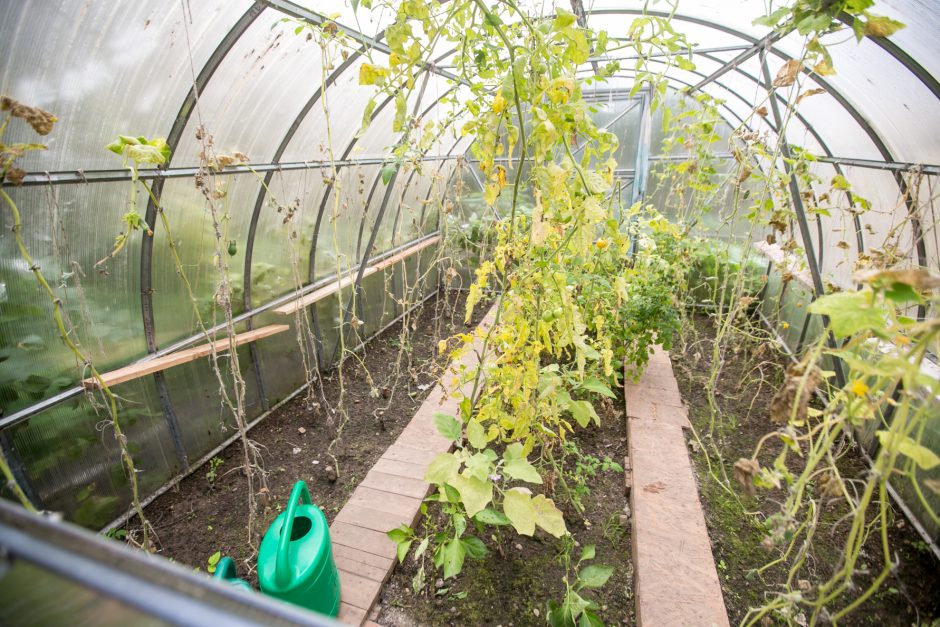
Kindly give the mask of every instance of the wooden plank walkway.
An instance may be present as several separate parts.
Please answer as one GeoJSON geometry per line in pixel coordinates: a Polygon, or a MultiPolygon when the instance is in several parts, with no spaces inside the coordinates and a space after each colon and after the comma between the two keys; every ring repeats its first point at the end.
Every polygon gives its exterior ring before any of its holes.
{"type": "MultiPolygon", "coordinates": [[[[441,412],[457,416],[459,401],[437,384],[398,438],[386,451],[355,490],[347,503],[336,516],[330,530],[334,556],[338,568],[341,585],[341,604],[338,619],[351,625],[376,624],[366,619],[395,563],[396,545],[386,536],[386,532],[403,524],[413,526],[419,516],[420,506],[430,487],[423,479],[427,465],[438,453],[450,451],[453,444],[438,433],[434,424],[434,413],[441,412]]],[[[482,341],[478,332],[474,349],[448,366],[447,378],[477,364],[482,341]]],[[[478,326],[478,331],[485,332],[491,325],[495,310],[491,310],[478,326]]]]}
{"type": "Polygon", "coordinates": [[[729,624],[699,497],[695,477],[683,432],[689,426],[687,411],[681,399],[668,354],[658,348],[639,381],[625,385],[629,454],[627,478],[632,510],[633,559],[636,573],[636,612],[638,625],[650,627],[686,626],[724,626],[729,624]]]}

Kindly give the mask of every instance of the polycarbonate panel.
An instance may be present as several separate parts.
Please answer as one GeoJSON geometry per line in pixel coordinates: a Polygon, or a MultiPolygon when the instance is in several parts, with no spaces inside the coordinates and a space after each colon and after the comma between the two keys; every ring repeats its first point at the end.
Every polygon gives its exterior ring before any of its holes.
{"type": "MultiPolygon", "coordinates": [[[[194,294],[195,306],[190,298],[185,283],[179,275],[162,222],[156,226],[152,260],[153,305],[157,344],[163,346],[200,332],[196,314],[197,309],[206,328],[224,322],[225,318],[216,298],[216,294],[221,278],[216,265],[216,243],[212,217],[205,198],[191,178],[166,181],[161,202],[177,245],[181,263],[194,294]]],[[[243,299],[244,250],[251,213],[260,185],[258,179],[251,173],[206,178],[206,185],[217,186],[222,198],[214,200],[222,234],[222,263],[227,264],[231,291],[232,310],[236,315],[244,310],[243,299]]]]}
{"type": "MultiPolygon", "coordinates": [[[[21,234],[32,259],[62,302],[68,319],[64,322],[87,359],[103,371],[123,364],[144,354],[138,283],[142,231],[133,232],[123,250],[96,270],[95,263],[106,257],[115,245],[115,238],[125,227],[120,218],[128,210],[129,184],[111,183],[107,184],[17,188],[8,190],[22,217],[21,234]]],[[[73,386],[87,373],[78,365],[72,353],[62,341],[53,318],[53,304],[22,257],[12,232],[12,214],[3,206],[0,234],[0,402],[6,415],[73,386]]]]}
{"type": "MultiPolygon", "coordinates": [[[[99,406],[97,411],[87,397],[80,396],[61,403],[7,430],[24,467],[29,481],[45,509],[63,512],[71,521],[98,530],[130,507],[130,490],[126,473],[107,410],[99,406]]],[[[180,467],[152,378],[146,377],[115,386],[112,391],[119,399],[118,420],[128,441],[128,447],[138,471],[139,492],[142,499],[165,483],[180,467]]],[[[96,396],[96,406],[103,402],[103,397],[96,396]]]]}
{"type": "MultiPolygon", "coordinates": [[[[130,3],[86,2],[50,3],[44,0],[0,3],[0,39],[3,50],[0,75],[0,91],[31,105],[41,106],[60,118],[53,132],[41,140],[49,145],[49,151],[31,152],[19,165],[29,171],[53,171],[69,169],[121,168],[121,158],[104,148],[119,134],[165,138],[192,84],[193,67],[197,73],[226,33],[253,3],[246,0],[209,0],[192,3],[162,2],[151,0],[130,3]]],[[[37,142],[37,135],[21,123],[11,124],[4,142],[37,142]]]]}
{"type": "MultiPolygon", "coordinates": [[[[376,165],[345,167],[339,170],[336,184],[327,198],[323,211],[323,217],[316,243],[316,274],[315,279],[342,274],[359,267],[364,255],[364,247],[369,234],[363,232],[363,216],[372,186],[379,176],[380,166],[376,165]]],[[[373,195],[381,193],[377,188],[373,195]]],[[[319,211],[319,202],[314,209],[319,211]]]]}
{"type": "MultiPolygon", "coordinates": [[[[177,416],[185,448],[190,460],[195,462],[237,431],[236,421],[232,412],[223,402],[219,394],[220,386],[219,378],[214,371],[210,356],[166,370],[165,375],[167,387],[177,416]]],[[[242,345],[237,348],[239,370],[245,383],[244,412],[248,423],[262,412],[248,345],[242,345]]],[[[226,350],[218,356],[218,369],[232,403],[236,402],[229,358],[226,350]]]]}
{"type": "MultiPolygon", "coordinates": [[[[297,331],[296,315],[283,316],[272,313],[265,313],[256,319],[255,327],[271,324],[287,324],[291,327],[288,331],[272,336],[256,343],[256,350],[258,354],[264,379],[266,398],[271,406],[281,401],[303,385],[306,379],[297,331]]],[[[307,342],[311,350],[308,354],[309,363],[314,372],[313,366],[316,362],[316,357],[313,352],[314,338],[313,327],[309,326],[301,332],[300,336],[307,342]]],[[[303,310],[299,315],[306,316],[309,324],[309,310],[303,310]]]]}
{"type": "MultiPolygon", "coordinates": [[[[172,161],[174,166],[198,165],[203,143],[196,138],[196,131],[201,125],[214,139],[214,151],[230,155],[237,151],[247,154],[254,163],[269,163],[293,119],[320,83],[322,54],[316,42],[306,38],[307,30],[295,35],[297,23],[293,21],[283,22],[284,14],[266,8],[240,38],[216,71],[208,85],[199,96],[198,105],[186,128],[172,161]]],[[[338,64],[342,61],[339,50],[330,49],[328,59],[338,64]]]]}
{"type": "MultiPolygon", "coordinates": [[[[326,98],[319,97],[310,104],[322,82],[318,79],[311,82],[306,92],[305,106],[310,103],[309,111],[302,119],[280,160],[284,162],[297,161],[328,161],[331,153],[336,160],[341,159],[350,143],[360,130],[367,103],[375,94],[374,86],[360,86],[358,80],[360,66],[369,59],[359,57],[346,69],[337,75],[335,81],[326,91],[326,98]]],[[[387,63],[386,56],[372,52],[374,62],[380,64],[387,63]]],[[[363,152],[354,150],[347,158],[354,159],[364,157],[363,152]]],[[[385,97],[376,97],[377,109],[385,97]]],[[[300,111],[290,113],[296,118],[300,111]]]]}
{"type": "MultiPolygon", "coordinates": [[[[251,278],[251,307],[258,307],[278,297],[303,287],[308,283],[308,263],[316,218],[325,188],[324,176],[329,176],[330,169],[310,169],[306,170],[275,173],[268,185],[269,193],[265,193],[256,228],[252,255],[251,278]]],[[[323,244],[332,239],[331,234],[329,238],[320,237],[319,243],[323,244]]],[[[328,224],[320,233],[327,234],[330,228],[328,224]]],[[[249,207],[254,208],[253,200],[249,207]]]]}

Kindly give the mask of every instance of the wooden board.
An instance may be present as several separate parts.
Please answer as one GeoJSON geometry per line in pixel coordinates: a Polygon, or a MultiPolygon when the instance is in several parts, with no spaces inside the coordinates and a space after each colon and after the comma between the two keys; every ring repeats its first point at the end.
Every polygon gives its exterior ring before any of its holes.
{"type": "MultiPolygon", "coordinates": [[[[220,352],[227,351],[230,346],[229,338],[225,338],[214,342],[189,348],[160,357],[146,361],[135,363],[116,370],[101,374],[102,381],[109,387],[120,383],[135,379],[210,355],[213,351],[220,352]]],[[[235,335],[232,339],[236,346],[256,341],[289,330],[289,325],[270,325],[235,335]]],[[[88,389],[95,389],[99,387],[99,382],[94,377],[82,380],[82,386],[88,389]]]]}
{"type": "MultiPolygon", "coordinates": [[[[353,284],[359,272],[355,271],[346,276],[295,300],[273,310],[276,314],[285,315],[290,315],[332,295],[353,284]]],[[[426,248],[436,244],[441,240],[441,236],[437,235],[421,242],[385,259],[365,268],[362,274],[364,278],[404,260],[426,248]]]]}

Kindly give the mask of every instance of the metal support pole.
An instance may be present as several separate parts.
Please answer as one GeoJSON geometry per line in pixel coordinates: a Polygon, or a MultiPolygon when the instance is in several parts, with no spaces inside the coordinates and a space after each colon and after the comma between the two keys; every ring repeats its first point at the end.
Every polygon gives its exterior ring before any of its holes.
{"type": "MultiPolygon", "coordinates": [[[[778,137],[783,164],[783,169],[789,180],[789,190],[806,252],[805,257],[812,277],[814,290],[814,299],[825,295],[825,290],[810,234],[810,229],[803,204],[798,182],[789,164],[791,153],[785,136],[786,132],[785,124],[776,98],[770,98],[772,114],[778,129],[778,137]]],[[[772,79],[765,55],[762,55],[761,64],[766,90],[770,93],[774,90],[772,79]]],[[[846,381],[845,375],[840,362],[836,362],[836,376],[839,387],[845,386],[846,381]]],[[[829,345],[834,348],[838,347],[834,337],[830,331],[829,336],[829,345]]],[[[822,316],[824,323],[827,327],[829,323],[828,316],[822,316]]]]}

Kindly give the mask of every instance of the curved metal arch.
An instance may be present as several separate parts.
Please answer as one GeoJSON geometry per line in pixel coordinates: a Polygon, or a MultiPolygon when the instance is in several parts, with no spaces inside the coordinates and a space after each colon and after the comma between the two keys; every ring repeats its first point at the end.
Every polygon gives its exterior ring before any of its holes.
{"type": "MultiPolygon", "coordinates": [[[[167,141],[171,157],[160,169],[168,168],[199,97],[224,59],[237,42],[264,10],[263,6],[255,4],[248,9],[223,38],[211,54],[195,79],[193,86],[186,95],[168,134],[167,141]]],[[[158,349],[155,336],[155,323],[153,305],[152,262],[154,236],[152,232],[157,228],[157,204],[162,197],[164,179],[160,178],[153,182],[145,214],[145,219],[151,230],[151,234],[142,238],[140,269],[141,311],[142,322],[148,353],[155,353],[158,349]]],[[[188,468],[189,462],[178,421],[172,404],[163,372],[155,372],[153,377],[178,458],[184,470],[188,468]]]]}
{"type": "MultiPolygon", "coordinates": [[[[396,246],[398,226],[402,214],[401,203],[399,209],[396,213],[392,228],[392,235],[391,246],[394,250],[396,246]]],[[[429,184],[427,193],[421,207],[421,211],[418,221],[419,225],[423,225],[425,216],[425,210],[430,197],[434,182],[432,174],[432,179],[429,184]]],[[[453,152],[459,144],[465,138],[458,138],[447,152],[441,163],[446,164],[450,159],[453,152]]],[[[418,169],[413,169],[402,190],[402,198],[404,198],[408,191],[418,169]]],[[[449,125],[442,129],[434,139],[435,144],[440,140],[445,130],[452,127],[449,125]]],[[[405,286],[404,286],[404,264],[401,291],[404,299],[405,286]]],[[[396,289],[395,279],[398,275],[393,273],[393,290],[396,289]]],[[[419,258],[419,270],[418,274],[420,277],[420,255],[419,258]]],[[[448,181],[445,185],[449,184],[450,177],[448,177],[448,181]]],[[[406,308],[403,302],[402,309],[406,308]]]]}
{"type": "MultiPolygon", "coordinates": [[[[370,234],[369,241],[363,252],[361,245],[369,207],[382,175],[380,169],[374,179],[363,210],[358,233],[356,250],[357,256],[361,256],[354,285],[348,306],[343,310],[343,318],[341,323],[340,334],[344,332],[357,297],[360,293],[366,265],[369,258],[390,197],[398,177],[399,171],[395,172],[387,184],[385,193],[370,234]]],[[[434,100],[418,117],[424,117],[441,102],[440,101],[456,90],[457,86],[452,86],[434,100]]],[[[325,193],[319,216],[321,218],[328,195],[332,189],[332,185],[325,193]]],[[[318,325],[318,318],[315,308],[312,313],[316,325],[318,325]]],[[[420,106],[420,97],[415,107],[420,106]]],[[[311,255],[316,254],[312,248],[311,255]]]]}
{"type": "MultiPolygon", "coordinates": [[[[825,78],[814,74],[804,67],[801,71],[826,90],[853,118],[870,138],[885,161],[897,161],[884,140],[867,119],[848,99],[825,78]]],[[[916,206],[906,181],[901,173],[895,171],[894,176],[907,208],[919,264],[925,268],[927,264],[927,253],[920,221],[916,214],[916,206]]],[[[709,20],[677,13],[671,15],[660,11],[646,11],[644,14],[684,21],[720,31],[747,41],[755,45],[759,40],[743,32],[709,20]]],[[[588,12],[589,15],[641,15],[645,12],[634,9],[599,9],[588,12]]],[[[766,51],[786,61],[793,60],[791,56],[771,46],[766,51]]],[[[894,56],[903,65],[904,61],[894,56]]]]}
{"type": "MultiPolygon", "coordinates": [[[[811,134],[827,157],[832,157],[833,155],[827,144],[815,128],[797,109],[792,112],[807,132],[811,134]]],[[[788,106],[787,100],[775,91],[768,91],[762,81],[739,67],[735,67],[733,70],[753,82],[765,92],[769,98],[772,94],[780,102],[788,106]]],[[[855,228],[856,240],[859,253],[864,251],[864,237],[860,216],[853,214],[853,224],[855,228]]],[[[713,79],[713,83],[722,88],[740,100],[748,107],[753,106],[746,98],[717,79],[713,79]]],[[[822,241],[823,235],[821,222],[817,220],[818,258],[818,263],[821,267],[823,261],[823,250],[822,241]]],[[[762,121],[776,134],[780,136],[778,128],[767,118],[762,121]]],[[[701,56],[718,63],[723,62],[709,54],[702,53],[701,56]]],[[[842,168],[839,164],[832,164],[838,175],[844,175],[842,168]]],[[[705,74],[696,70],[683,70],[698,76],[706,76],[705,74]]],[[[850,206],[854,205],[850,193],[844,192],[850,206]]],[[[741,120],[727,105],[722,105],[737,118],[741,120]]],[[[662,64],[666,63],[657,59],[651,59],[651,61],[662,64]]],[[[667,73],[667,78],[677,80],[667,73]]],[[[684,81],[679,81],[686,85],[684,81]]]]}

